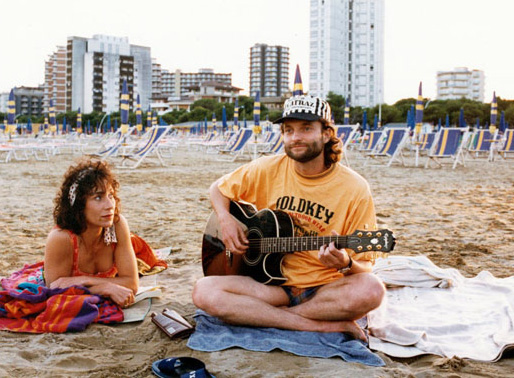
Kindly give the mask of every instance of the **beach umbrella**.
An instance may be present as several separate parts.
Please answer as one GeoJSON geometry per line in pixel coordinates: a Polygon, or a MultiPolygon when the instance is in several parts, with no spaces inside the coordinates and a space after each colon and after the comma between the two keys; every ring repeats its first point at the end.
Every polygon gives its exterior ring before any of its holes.
{"type": "Polygon", "coordinates": [[[467,126],[466,123],[464,116],[464,109],[462,108],[460,109],[459,118],[459,127],[465,127],[467,126]]]}
{"type": "Polygon", "coordinates": [[[375,114],[374,117],[373,129],[376,130],[378,127],[378,114],[375,114]]]}
{"type": "Polygon", "coordinates": [[[422,125],[423,121],[423,107],[422,86],[422,82],[420,82],[419,87],[418,93],[418,97],[416,102],[415,121],[415,133],[420,134],[421,132],[422,125]]]}
{"type": "Polygon", "coordinates": [[[476,126],[475,124],[476,129],[479,129],[480,127],[480,121],[479,117],[476,117],[476,126]]]}
{"type": "Polygon", "coordinates": [[[46,115],[44,118],[44,122],[43,129],[45,133],[47,133],[49,129],[49,123],[48,118],[46,115]]]}
{"type": "Polygon", "coordinates": [[[506,129],[505,114],[504,110],[503,112],[502,110],[501,113],[499,127],[499,131],[502,133],[504,133],[506,129]]]}
{"type": "Polygon", "coordinates": [[[77,123],[76,128],[78,134],[82,133],[82,118],[81,109],[79,106],[77,114],[77,123]]]}
{"type": "Polygon", "coordinates": [[[227,118],[226,109],[224,105],[222,108],[222,131],[223,133],[228,130],[227,118]]]}
{"type": "Polygon", "coordinates": [[[437,130],[440,130],[442,126],[442,123],[441,118],[438,118],[438,121],[437,130]]]}
{"type": "Polygon", "coordinates": [[[141,133],[143,129],[142,120],[142,113],[140,100],[140,96],[138,93],[137,97],[136,108],[136,128],[139,134],[140,133],[141,133]]]}
{"type": "Polygon", "coordinates": [[[50,132],[53,133],[57,131],[56,120],[56,115],[55,108],[53,103],[53,99],[50,99],[49,116],[50,132]]]}
{"type": "Polygon", "coordinates": [[[147,112],[147,121],[146,126],[148,129],[152,127],[152,114],[150,106],[149,105],[147,112]]]}
{"type": "Polygon", "coordinates": [[[415,126],[415,106],[413,105],[411,105],[409,113],[408,126],[411,130],[414,130],[415,126]]]}
{"type": "Polygon", "coordinates": [[[344,114],[344,118],[343,123],[344,125],[348,125],[349,124],[350,110],[350,98],[348,97],[345,102],[344,114]]]}
{"type": "Polygon", "coordinates": [[[496,96],[494,91],[493,94],[493,99],[491,104],[490,119],[490,124],[489,129],[492,135],[494,132],[496,128],[497,114],[497,101],[496,96]]]}
{"type": "Polygon", "coordinates": [[[152,126],[157,126],[157,115],[156,111],[153,111],[152,118],[152,126]]]}
{"type": "Polygon", "coordinates": [[[238,99],[236,98],[234,110],[234,114],[233,129],[235,131],[237,131],[239,127],[238,122],[239,112],[238,99]]]}
{"type": "Polygon", "coordinates": [[[62,130],[62,134],[65,134],[67,131],[67,121],[65,116],[63,117],[62,130]]]}
{"type": "Polygon", "coordinates": [[[14,92],[12,88],[11,90],[8,98],[7,117],[7,125],[6,130],[10,137],[12,132],[13,134],[15,131],[15,101],[14,92]]]}
{"type": "Polygon", "coordinates": [[[213,111],[212,118],[212,128],[214,133],[216,134],[217,132],[217,122],[215,113],[213,111]]]}
{"type": "Polygon", "coordinates": [[[120,107],[121,129],[121,134],[124,135],[128,132],[129,127],[128,123],[129,113],[129,95],[127,83],[126,79],[123,80],[120,107]]]}
{"type": "Polygon", "coordinates": [[[118,122],[116,117],[114,120],[114,130],[112,131],[117,131],[118,129],[118,122]]]}
{"type": "Polygon", "coordinates": [[[32,129],[32,122],[30,116],[27,121],[27,125],[26,127],[27,133],[31,134],[33,130],[32,129]]]}
{"type": "Polygon", "coordinates": [[[207,133],[208,128],[208,124],[207,117],[204,117],[204,126],[203,130],[200,131],[203,133],[207,133]]]}
{"type": "Polygon", "coordinates": [[[255,96],[253,112],[254,117],[254,121],[253,132],[256,136],[261,133],[262,129],[260,125],[260,109],[261,111],[260,104],[260,91],[256,91],[256,96],[255,96]]]}
{"type": "Polygon", "coordinates": [[[362,126],[363,130],[366,130],[367,128],[367,112],[365,109],[363,112],[362,126]]]}
{"type": "Polygon", "coordinates": [[[245,129],[248,128],[247,121],[245,117],[243,121],[243,126],[245,129]]]}
{"type": "Polygon", "coordinates": [[[90,120],[88,120],[87,125],[87,134],[91,134],[91,127],[90,120]]]}
{"type": "Polygon", "coordinates": [[[303,86],[300,71],[299,66],[297,63],[296,68],[295,74],[294,85],[292,95],[293,96],[299,96],[304,94],[303,91],[303,86]]]}
{"type": "Polygon", "coordinates": [[[107,132],[111,132],[112,131],[111,128],[111,120],[110,113],[107,117],[106,128],[107,132]]]}
{"type": "Polygon", "coordinates": [[[445,127],[448,127],[446,128],[450,127],[450,123],[449,114],[446,114],[445,123],[445,127]]]}

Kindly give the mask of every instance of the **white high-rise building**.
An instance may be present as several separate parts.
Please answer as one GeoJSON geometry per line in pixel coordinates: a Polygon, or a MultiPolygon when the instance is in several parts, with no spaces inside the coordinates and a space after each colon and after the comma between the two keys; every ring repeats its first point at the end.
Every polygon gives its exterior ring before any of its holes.
{"type": "Polygon", "coordinates": [[[383,88],[384,76],[384,0],[311,0],[310,11],[310,65],[309,94],[325,98],[330,91],[350,99],[351,106],[358,106],[369,107],[383,102],[384,92],[383,88]]]}
{"type": "Polygon", "coordinates": [[[437,99],[444,100],[465,98],[483,102],[484,98],[485,76],[483,71],[479,70],[470,70],[466,67],[459,67],[449,71],[437,71],[437,99]]]}

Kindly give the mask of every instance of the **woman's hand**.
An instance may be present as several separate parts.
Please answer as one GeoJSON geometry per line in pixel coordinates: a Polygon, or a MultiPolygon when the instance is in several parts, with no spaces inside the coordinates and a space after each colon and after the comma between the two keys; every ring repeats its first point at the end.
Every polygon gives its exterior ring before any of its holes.
{"type": "Polygon", "coordinates": [[[92,293],[100,295],[106,297],[108,297],[114,302],[121,307],[125,308],[129,306],[134,303],[135,297],[133,291],[123,286],[112,283],[105,282],[107,283],[103,283],[91,286],[89,289],[92,293]]]}
{"type": "Polygon", "coordinates": [[[73,286],[87,286],[87,277],[85,276],[77,276],[73,277],[61,277],[50,283],[50,289],[63,288],[67,288],[73,286]]]}

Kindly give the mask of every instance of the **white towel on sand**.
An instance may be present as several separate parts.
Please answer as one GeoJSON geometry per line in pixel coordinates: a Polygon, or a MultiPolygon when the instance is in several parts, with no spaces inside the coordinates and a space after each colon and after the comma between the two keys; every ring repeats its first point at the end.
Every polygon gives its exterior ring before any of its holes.
{"type": "Polygon", "coordinates": [[[368,314],[368,325],[370,333],[370,348],[394,357],[411,357],[424,354],[434,354],[450,358],[454,356],[482,361],[497,361],[506,349],[514,347],[514,276],[506,278],[496,278],[487,271],[483,271],[473,278],[466,278],[455,269],[441,269],[424,256],[392,256],[386,259],[379,259],[375,265],[373,270],[384,282],[388,288],[386,298],[380,307],[368,314]]]}

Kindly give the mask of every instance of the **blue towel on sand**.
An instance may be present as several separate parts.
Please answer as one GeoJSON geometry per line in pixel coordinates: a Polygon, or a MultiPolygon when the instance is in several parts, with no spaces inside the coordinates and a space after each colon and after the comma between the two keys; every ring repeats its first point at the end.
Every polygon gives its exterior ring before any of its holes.
{"type": "Polygon", "coordinates": [[[248,350],[266,352],[278,349],[301,356],[311,357],[326,358],[337,356],[348,362],[355,362],[373,366],[385,366],[384,362],[380,357],[369,350],[362,341],[356,340],[342,333],[326,333],[282,330],[274,328],[246,327],[229,325],[199,310],[195,313],[196,326],[195,331],[188,340],[187,346],[192,349],[207,352],[219,351],[233,347],[239,347],[248,350]]]}

